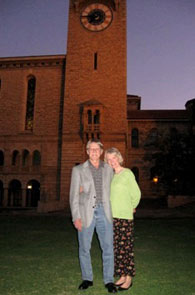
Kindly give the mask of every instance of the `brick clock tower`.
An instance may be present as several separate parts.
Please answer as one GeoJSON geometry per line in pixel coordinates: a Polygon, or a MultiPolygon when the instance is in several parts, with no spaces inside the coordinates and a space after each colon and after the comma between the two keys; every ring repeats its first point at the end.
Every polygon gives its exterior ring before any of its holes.
{"type": "Polygon", "coordinates": [[[85,146],[88,139],[95,138],[99,138],[103,143],[105,148],[113,146],[118,147],[124,156],[126,156],[127,120],[127,116],[126,63],[126,0],[79,0],[70,0],[69,13],[69,20],[66,63],[64,104],[63,113],[62,140],[61,169],[61,198],[67,206],[68,202],[69,187],[71,170],[73,166],[84,161],[86,158],[85,146]]]}

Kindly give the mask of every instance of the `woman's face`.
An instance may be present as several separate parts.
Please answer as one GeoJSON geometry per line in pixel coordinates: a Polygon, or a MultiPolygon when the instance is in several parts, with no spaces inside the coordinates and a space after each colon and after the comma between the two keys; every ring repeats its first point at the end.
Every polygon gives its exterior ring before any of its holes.
{"type": "Polygon", "coordinates": [[[107,161],[110,166],[114,169],[118,168],[120,165],[119,160],[117,155],[113,153],[111,154],[112,153],[108,153],[106,156],[107,161]]]}

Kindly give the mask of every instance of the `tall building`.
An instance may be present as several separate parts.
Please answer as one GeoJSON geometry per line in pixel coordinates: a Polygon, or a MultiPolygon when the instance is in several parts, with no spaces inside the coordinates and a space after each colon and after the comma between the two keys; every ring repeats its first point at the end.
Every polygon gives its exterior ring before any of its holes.
{"type": "Polygon", "coordinates": [[[163,132],[169,128],[178,128],[186,133],[190,123],[189,111],[185,110],[168,110],[145,111],[140,109],[141,98],[133,95],[127,95],[126,84],[127,77],[126,68],[126,0],[92,0],[70,0],[67,51],[66,55],[7,58],[0,58],[0,206],[5,207],[22,207],[26,208],[37,207],[39,212],[46,212],[68,208],[69,189],[71,172],[72,167],[82,162],[86,159],[85,145],[90,138],[99,138],[103,143],[105,148],[113,146],[118,147],[124,157],[126,166],[132,169],[136,176],[141,188],[143,198],[155,198],[159,196],[155,190],[151,178],[151,163],[145,163],[145,147],[147,143],[155,140],[159,132],[163,132]]]}

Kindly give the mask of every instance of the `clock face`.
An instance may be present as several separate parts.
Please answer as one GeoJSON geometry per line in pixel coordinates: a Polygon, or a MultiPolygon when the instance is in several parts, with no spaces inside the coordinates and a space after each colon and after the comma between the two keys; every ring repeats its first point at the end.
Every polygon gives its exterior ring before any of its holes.
{"type": "Polygon", "coordinates": [[[87,29],[91,31],[101,31],[105,29],[111,24],[113,17],[112,10],[107,6],[103,4],[99,3],[93,3],[84,8],[84,9],[81,13],[80,19],[83,26],[87,29]]]}

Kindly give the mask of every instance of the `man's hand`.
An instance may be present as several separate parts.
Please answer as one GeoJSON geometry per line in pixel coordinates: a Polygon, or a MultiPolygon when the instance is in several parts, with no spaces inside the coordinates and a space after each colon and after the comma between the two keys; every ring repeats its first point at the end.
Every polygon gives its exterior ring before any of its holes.
{"type": "Polygon", "coordinates": [[[133,212],[134,215],[136,213],[136,209],[134,207],[133,212]]]}
{"type": "Polygon", "coordinates": [[[74,224],[75,228],[79,231],[82,231],[82,223],[81,219],[76,219],[74,222],[74,224]]]}

